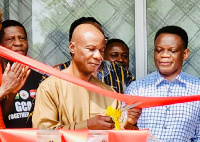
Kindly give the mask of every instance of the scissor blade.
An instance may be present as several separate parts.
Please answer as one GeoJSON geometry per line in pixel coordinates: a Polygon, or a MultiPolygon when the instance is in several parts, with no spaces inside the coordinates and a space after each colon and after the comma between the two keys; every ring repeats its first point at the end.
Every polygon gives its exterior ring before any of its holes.
{"type": "Polygon", "coordinates": [[[138,102],[131,105],[128,105],[124,107],[124,111],[131,108],[135,107],[141,104],[143,102],[138,102]]]}

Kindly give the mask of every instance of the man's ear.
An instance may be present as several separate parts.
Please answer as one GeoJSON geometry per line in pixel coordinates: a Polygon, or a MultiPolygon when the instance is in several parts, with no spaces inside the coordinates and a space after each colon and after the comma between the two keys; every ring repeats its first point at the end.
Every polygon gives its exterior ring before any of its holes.
{"type": "Polygon", "coordinates": [[[183,61],[187,60],[189,56],[189,49],[185,49],[183,55],[183,61]]]}
{"type": "Polygon", "coordinates": [[[75,50],[75,43],[71,41],[69,43],[69,50],[71,54],[74,54],[75,50]]]}

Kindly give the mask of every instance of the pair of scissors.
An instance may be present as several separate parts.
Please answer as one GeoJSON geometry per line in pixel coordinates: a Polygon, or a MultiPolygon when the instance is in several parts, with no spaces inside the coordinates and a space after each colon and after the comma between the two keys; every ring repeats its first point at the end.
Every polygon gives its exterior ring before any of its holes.
{"type": "Polygon", "coordinates": [[[135,103],[131,105],[127,105],[121,106],[120,110],[122,111],[126,111],[126,110],[137,106],[141,104],[143,102],[139,102],[135,103]]]}

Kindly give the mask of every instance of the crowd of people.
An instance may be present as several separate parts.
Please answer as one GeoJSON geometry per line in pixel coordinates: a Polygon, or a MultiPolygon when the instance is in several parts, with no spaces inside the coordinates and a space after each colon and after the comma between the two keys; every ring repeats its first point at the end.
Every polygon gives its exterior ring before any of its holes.
{"type": "MultiPolygon", "coordinates": [[[[73,60],[54,66],[58,69],[67,74],[93,84],[107,90],[130,95],[153,97],[165,97],[188,96],[200,93],[200,80],[197,78],[182,71],[183,62],[188,59],[189,55],[188,42],[188,36],[185,30],[180,27],[172,25],[163,27],[157,31],[154,41],[154,60],[157,71],[154,72],[139,80],[135,80],[134,76],[129,69],[129,49],[127,45],[123,40],[114,38],[107,40],[101,25],[94,17],[81,17],[72,23],[69,30],[69,43],[68,47],[73,60]]],[[[118,109],[127,104],[118,100],[110,98],[88,90],[79,86],[56,77],[43,74],[24,65],[19,63],[13,62],[1,57],[0,74],[0,128],[28,128],[51,129],[56,129],[60,128],[74,130],[78,129],[107,130],[114,129],[115,125],[111,117],[104,115],[108,106],[118,109]]],[[[149,129],[154,136],[158,139],[167,142],[186,142],[190,141],[195,142],[200,141],[200,101],[192,102],[141,109],[142,108],[130,108],[122,115],[120,123],[122,129],[127,129],[131,130],[138,129],[149,129]]],[[[28,47],[27,35],[26,30],[20,22],[13,20],[6,20],[2,22],[2,14],[0,11],[0,45],[25,56],[27,55],[28,47]]]]}

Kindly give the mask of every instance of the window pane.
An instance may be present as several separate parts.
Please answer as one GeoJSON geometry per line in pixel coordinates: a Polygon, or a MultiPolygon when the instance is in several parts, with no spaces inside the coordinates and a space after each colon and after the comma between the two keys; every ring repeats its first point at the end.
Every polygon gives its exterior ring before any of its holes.
{"type": "Polygon", "coordinates": [[[191,74],[195,75],[199,77],[200,75],[200,47],[199,49],[200,43],[199,37],[200,35],[200,20],[199,16],[200,8],[200,1],[196,0],[147,0],[147,45],[148,49],[147,53],[148,57],[148,73],[155,71],[156,69],[154,65],[153,53],[154,45],[154,37],[157,30],[164,26],[171,25],[176,25],[181,27],[187,31],[189,38],[189,44],[188,48],[190,49],[190,55],[188,60],[184,63],[183,70],[191,74]]]}
{"type": "Polygon", "coordinates": [[[39,60],[48,64],[53,65],[64,62],[71,59],[71,56],[68,49],[68,31],[72,22],[77,19],[83,16],[89,17],[91,16],[95,18],[103,25],[106,35],[110,38],[120,38],[126,42],[130,49],[130,68],[133,69],[135,68],[134,43],[134,0],[111,0],[87,0],[83,1],[73,0],[50,1],[38,0],[32,0],[32,12],[33,46],[35,53],[39,53],[39,60]]]}

